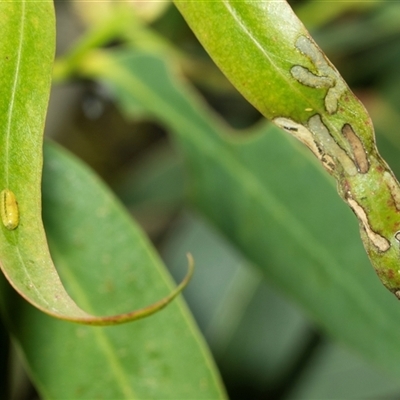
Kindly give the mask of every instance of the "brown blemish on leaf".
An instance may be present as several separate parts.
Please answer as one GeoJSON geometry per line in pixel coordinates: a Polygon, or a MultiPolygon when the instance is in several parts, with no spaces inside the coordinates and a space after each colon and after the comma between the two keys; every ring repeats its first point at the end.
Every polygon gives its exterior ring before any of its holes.
{"type": "Polygon", "coordinates": [[[353,154],[355,164],[360,173],[364,174],[368,172],[369,168],[369,164],[366,152],[363,145],[361,141],[354,131],[350,124],[345,124],[342,128],[342,133],[349,143],[353,154]]]}
{"type": "Polygon", "coordinates": [[[400,192],[399,185],[397,181],[391,173],[387,171],[383,172],[383,177],[385,182],[388,187],[395,204],[397,210],[400,211],[400,192]]]}
{"type": "Polygon", "coordinates": [[[316,114],[308,120],[308,126],[310,130],[315,136],[319,146],[321,147],[324,153],[329,156],[336,166],[339,164],[341,164],[346,173],[351,176],[355,176],[358,172],[356,166],[354,162],[348,155],[345,150],[340,147],[333,137],[319,114],[316,114]]]}
{"type": "Polygon", "coordinates": [[[331,88],[334,84],[333,80],[330,77],[320,76],[314,74],[306,68],[298,65],[291,68],[291,73],[294,78],[301,83],[306,86],[317,88],[331,88]]]}
{"type": "Polygon", "coordinates": [[[370,226],[366,213],[362,207],[354,200],[352,198],[348,198],[347,201],[350,206],[362,224],[367,235],[370,240],[377,249],[382,252],[386,252],[390,247],[390,242],[384,237],[373,231],[370,226]]]}
{"type": "Polygon", "coordinates": [[[303,85],[316,88],[328,88],[325,98],[325,105],[326,111],[330,114],[335,114],[338,110],[338,101],[347,90],[347,86],[346,85],[336,70],[316,44],[311,38],[301,35],[297,40],[295,45],[300,52],[308,57],[316,69],[316,74],[310,71],[309,69],[299,65],[293,66],[291,70],[292,76],[303,85]]]}
{"type": "Polygon", "coordinates": [[[321,150],[318,146],[315,141],[312,133],[304,126],[290,119],[282,117],[278,117],[272,121],[278,126],[294,136],[299,140],[305,144],[320,160],[321,158],[321,150]]]}

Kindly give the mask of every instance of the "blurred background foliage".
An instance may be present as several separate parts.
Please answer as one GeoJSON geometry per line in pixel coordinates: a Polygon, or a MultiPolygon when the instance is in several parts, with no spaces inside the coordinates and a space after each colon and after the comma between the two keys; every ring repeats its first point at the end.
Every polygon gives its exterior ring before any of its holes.
{"type": "MultiPolygon", "coordinates": [[[[264,277],[196,206],[196,201],[188,201],[187,175],[181,153],[166,128],[142,109],[135,110],[135,118],[126,118],[105,85],[55,68],[56,83],[51,97],[46,134],[76,154],[94,169],[113,189],[145,229],[169,265],[178,265],[184,252],[191,251],[196,259],[197,270],[194,279],[184,294],[189,305],[210,346],[232,399],[289,399],[400,398],[400,382],[386,372],[326,335],[292,299],[264,277]]],[[[374,122],[379,150],[396,174],[400,177],[400,136],[397,131],[400,114],[400,23],[400,5],[385,1],[345,2],[299,0],[290,2],[317,42],[342,74],[349,85],[366,106],[374,122]]],[[[250,143],[258,137],[255,131],[263,124],[261,115],[244,100],[214,65],[172,4],[148,1],[131,3],[139,24],[125,23],[127,28],[104,30],[93,47],[117,48],[126,45],[146,51],[166,59],[194,88],[235,138],[243,143],[250,143]]],[[[57,55],[62,60],[78,50],[91,30],[98,31],[108,12],[107,3],[56,1],[58,42],[57,55]]],[[[344,239],[358,240],[356,221],[350,216],[354,230],[342,232],[344,239]]],[[[324,197],[310,182],[304,181],[305,189],[318,199],[324,197]]],[[[285,193],[285,185],[278,173],[279,164],[264,173],[276,176],[285,193]]],[[[255,153],[253,163],[263,163],[263,155],[255,153]]],[[[281,243],[279,251],[285,252],[290,243],[281,243]]],[[[292,169],[299,162],[294,159],[292,169]]],[[[367,260],[364,268],[371,268],[367,260]]],[[[310,213],[305,219],[314,219],[310,213]]]]}

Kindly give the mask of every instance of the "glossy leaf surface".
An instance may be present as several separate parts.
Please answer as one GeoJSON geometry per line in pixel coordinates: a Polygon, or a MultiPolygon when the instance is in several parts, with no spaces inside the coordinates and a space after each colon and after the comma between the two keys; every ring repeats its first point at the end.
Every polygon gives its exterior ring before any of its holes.
{"type": "Polygon", "coordinates": [[[265,1],[261,2],[220,0],[213,2],[175,2],[206,49],[227,76],[252,104],[277,125],[303,142],[314,154],[329,173],[336,178],[339,194],[356,215],[359,221],[361,238],[368,255],[382,283],[400,300],[400,186],[396,178],[378,152],[375,143],[374,131],[370,117],[361,103],[354,95],[336,69],[321,50],[285,1],[265,1]],[[224,24],[220,24],[220,18],[224,20],[224,24]]]}
{"type": "Polygon", "coordinates": [[[190,278],[192,267],[183,284],[175,289],[166,297],[156,303],[139,310],[122,315],[101,318],[91,315],[80,309],[65,290],[60,280],[50,255],[41,218],[42,139],[53,65],[55,32],[53,2],[12,1],[1,3],[0,9],[3,20],[0,47],[2,56],[0,60],[1,82],[2,95],[0,101],[0,139],[1,157],[0,188],[2,192],[1,214],[2,222],[0,237],[0,261],[2,270],[12,285],[24,298],[43,311],[56,317],[89,324],[104,325],[126,322],[147,316],[164,307],[178,295],[190,278]]]}

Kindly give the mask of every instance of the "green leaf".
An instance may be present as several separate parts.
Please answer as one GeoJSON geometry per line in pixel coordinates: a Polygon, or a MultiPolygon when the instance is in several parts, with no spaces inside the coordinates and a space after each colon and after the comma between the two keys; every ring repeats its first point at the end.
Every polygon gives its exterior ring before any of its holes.
{"type": "Polygon", "coordinates": [[[189,280],[193,267],[189,266],[189,273],[182,283],[166,297],[150,306],[122,315],[102,318],[92,316],[79,308],[65,290],[54,267],[49,251],[41,217],[42,135],[50,88],[54,51],[54,12],[52,2],[14,1],[0,4],[3,17],[0,66],[2,95],[0,101],[0,143],[2,168],[0,172],[1,208],[2,225],[0,231],[0,257],[2,270],[12,285],[24,298],[43,311],[56,317],[86,323],[105,325],[125,322],[150,315],[164,307],[177,296],[189,280]]]}
{"type": "Polygon", "coordinates": [[[400,248],[400,184],[376,148],[374,131],[371,120],[363,105],[354,95],[336,69],[324,54],[292,11],[286,1],[278,2],[266,0],[262,2],[241,1],[237,2],[228,0],[209,2],[176,2],[179,8],[204,46],[232,82],[260,111],[277,125],[303,142],[314,154],[329,173],[337,179],[339,194],[356,215],[359,221],[360,233],[366,251],[381,281],[400,300],[400,275],[399,270],[400,248]],[[219,23],[222,17],[224,24],[219,23]]]}
{"type": "Polygon", "coordinates": [[[397,302],[379,283],[361,246],[354,217],[335,194],[335,188],[328,176],[302,147],[277,129],[263,127],[247,141],[231,140],[224,129],[186,87],[179,83],[161,61],[155,57],[127,51],[88,54],[79,71],[88,77],[102,79],[111,87],[124,110],[129,110],[129,102],[139,102],[169,128],[184,155],[190,175],[191,199],[244,253],[250,260],[259,266],[268,277],[304,307],[309,315],[331,334],[367,358],[396,374],[400,372],[398,361],[400,350],[398,332],[400,328],[400,310],[397,302]]]}
{"type": "MultiPolygon", "coordinates": [[[[26,360],[31,376],[43,398],[88,399],[102,398],[111,399],[183,399],[198,398],[215,399],[224,397],[223,389],[209,353],[183,301],[178,299],[162,312],[149,319],[114,327],[95,327],[78,325],[52,318],[34,308],[10,290],[2,279],[1,294],[9,293],[3,310],[26,360]]],[[[93,313],[106,314],[142,306],[168,293],[173,285],[155,251],[124,209],[96,176],[74,158],[56,146],[47,144],[45,148],[45,164],[43,186],[44,220],[49,237],[50,248],[64,283],[73,297],[93,313]]]]}

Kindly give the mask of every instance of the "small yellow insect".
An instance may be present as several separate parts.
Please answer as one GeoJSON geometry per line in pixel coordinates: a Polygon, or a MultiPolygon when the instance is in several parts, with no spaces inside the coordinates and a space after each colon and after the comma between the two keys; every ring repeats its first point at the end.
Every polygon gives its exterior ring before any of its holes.
{"type": "Polygon", "coordinates": [[[18,205],[15,194],[9,189],[5,189],[1,191],[0,198],[1,204],[0,208],[1,218],[4,225],[8,230],[13,230],[17,228],[19,224],[19,212],[18,205]]]}

